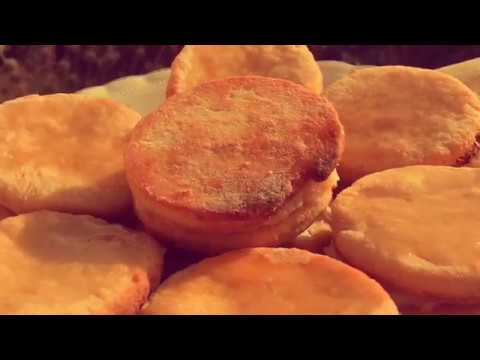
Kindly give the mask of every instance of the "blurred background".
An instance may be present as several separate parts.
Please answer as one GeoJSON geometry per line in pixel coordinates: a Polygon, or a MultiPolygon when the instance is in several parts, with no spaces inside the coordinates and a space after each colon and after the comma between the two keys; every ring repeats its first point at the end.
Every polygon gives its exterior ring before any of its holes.
{"type": "MultiPolygon", "coordinates": [[[[0,102],[20,96],[34,93],[39,94],[76,91],[86,87],[99,85],[123,76],[141,74],[169,66],[184,45],[30,45],[0,45],[0,102]]],[[[389,65],[399,64],[429,68],[435,68],[466,60],[480,56],[480,46],[442,46],[438,45],[424,46],[401,46],[397,45],[381,46],[363,46],[359,45],[343,46],[309,45],[317,60],[337,60],[356,64],[389,65]]]]}

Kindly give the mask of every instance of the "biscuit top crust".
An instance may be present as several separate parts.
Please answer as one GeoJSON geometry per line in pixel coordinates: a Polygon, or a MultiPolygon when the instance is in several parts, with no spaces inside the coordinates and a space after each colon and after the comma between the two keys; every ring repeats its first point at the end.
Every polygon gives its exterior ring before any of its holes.
{"type": "Polygon", "coordinates": [[[245,219],[272,214],[308,180],[325,181],[336,166],[343,149],[343,130],[333,106],[324,98],[308,91],[304,88],[289,81],[260,77],[248,76],[231,78],[202,84],[189,93],[181,94],[168,99],[160,109],[143,119],[133,131],[126,155],[127,177],[130,185],[140,189],[160,204],[220,217],[245,219]]]}
{"type": "Polygon", "coordinates": [[[42,96],[30,96],[7,102],[0,106],[0,130],[3,135],[0,147],[0,165],[3,171],[7,169],[17,169],[24,166],[51,167],[67,175],[83,177],[87,175],[99,179],[106,172],[115,172],[123,167],[123,146],[130,132],[141,118],[139,114],[123,105],[107,99],[96,99],[81,95],[69,94],[55,94],[42,96]]]}
{"type": "Polygon", "coordinates": [[[144,310],[144,314],[326,314],[397,314],[396,306],[380,285],[358,270],[329,257],[297,249],[267,248],[254,248],[234,251],[202,261],[174,275],[165,282],[152,297],[150,303],[144,310]]]}
{"type": "Polygon", "coordinates": [[[438,71],[401,66],[385,66],[356,70],[327,88],[325,95],[334,105],[345,128],[347,145],[340,167],[340,178],[347,174],[351,181],[370,173],[391,168],[412,165],[454,165],[475,147],[475,138],[480,132],[480,101],[474,92],[455,78],[438,71]]]}
{"type": "Polygon", "coordinates": [[[167,96],[187,91],[204,82],[235,76],[242,76],[255,75],[289,80],[302,85],[319,95],[323,89],[323,79],[321,71],[312,54],[306,45],[186,45],[173,62],[171,67],[172,71],[167,88],[167,96]]]}
{"type": "Polygon", "coordinates": [[[154,239],[143,233],[129,230],[119,225],[114,225],[93,217],[84,215],[73,215],[48,211],[40,211],[7,218],[0,222],[0,314],[101,314],[132,313],[159,282],[162,270],[164,250],[154,239]]]}
{"type": "Polygon", "coordinates": [[[82,198],[93,203],[102,201],[104,195],[87,190],[105,182],[106,193],[120,189],[120,196],[125,197],[129,193],[125,178],[123,153],[130,132],[141,118],[139,114],[123,105],[110,100],[96,99],[81,95],[65,94],[55,94],[43,96],[30,96],[3,103],[0,107],[0,183],[0,197],[5,206],[17,212],[31,211],[37,205],[24,203],[20,199],[31,199],[39,202],[45,199],[41,204],[61,207],[62,200],[53,199],[66,190],[72,192],[71,199],[63,199],[67,203],[82,198]]]}
{"type": "Polygon", "coordinates": [[[341,193],[332,204],[333,224],[336,248],[355,266],[390,283],[412,291],[431,291],[433,295],[468,296],[480,298],[480,291],[478,285],[480,278],[480,234],[480,169],[439,166],[413,166],[388,170],[366,176],[341,193]]]}
{"type": "Polygon", "coordinates": [[[342,192],[337,198],[332,207],[336,232],[346,231],[362,233],[363,242],[372,244],[371,250],[381,253],[389,253],[398,260],[415,260],[432,266],[475,265],[480,257],[479,237],[480,217],[480,169],[437,166],[414,166],[390,170],[370,175],[359,180],[351,187],[342,192]]]}

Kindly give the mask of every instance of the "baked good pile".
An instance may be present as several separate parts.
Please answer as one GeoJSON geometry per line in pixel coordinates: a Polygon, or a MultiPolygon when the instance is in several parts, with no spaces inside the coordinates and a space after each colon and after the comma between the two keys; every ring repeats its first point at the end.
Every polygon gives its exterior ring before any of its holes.
{"type": "Polygon", "coordinates": [[[173,63],[164,104],[144,117],[120,102],[77,94],[32,95],[0,104],[0,285],[0,314],[110,314],[169,315],[318,314],[379,315],[480,313],[480,166],[480,99],[469,82],[461,82],[451,69],[431,70],[400,66],[349,68],[338,76],[325,77],[306,45],[185,45],[173,63]]]}

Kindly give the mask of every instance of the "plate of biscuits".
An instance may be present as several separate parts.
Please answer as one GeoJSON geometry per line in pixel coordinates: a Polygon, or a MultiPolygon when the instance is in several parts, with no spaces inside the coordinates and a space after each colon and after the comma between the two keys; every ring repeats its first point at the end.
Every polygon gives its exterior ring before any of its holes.
{"type": "Polygon", "coordinates": [[[0,104],[0,248],[0,314],[33,315],[339,315],[480,314],[480,149],[480,58],[434,70],[404,66],[357,66],[335,61],[316,61],[306,45],[186,45],[168,68],[71,93],[25,96],[0,104]]]}

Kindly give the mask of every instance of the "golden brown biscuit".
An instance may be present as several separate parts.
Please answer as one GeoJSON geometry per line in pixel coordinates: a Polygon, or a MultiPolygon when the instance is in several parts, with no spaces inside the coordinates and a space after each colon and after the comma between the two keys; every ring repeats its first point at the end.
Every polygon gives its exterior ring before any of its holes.
{"type": "Polygon", "coordinates": [[[323,98],[290,81],[260,77],[237,77],[202,84],[192,91],[168,99],[160,109],[143,119],[133,132],[126,154],[126,171],[138,215],[148,230],[181,248],[212,254],[244,247],[277,246],[303,232],[321,213],[329,203],[338,179],[335,169],[343,149],[343,130],[333,107],[323,98]]]}
{"type": "Polygon", "coordinates": [[[256,75],[289,80],[302,85],[318,94],[322,92],[323,86],[322,74],[313,56],[306,45],[186,45],[173,62],[171,68],[171,73],[167,87],[167,97],[187,91],[204,82],[235,76],[256,75]]]}
{"type": "Polygon", "coordinates": [[[118,225],[112,225],[90,216],[76,215],[46,211],[41,211],[8,218],[0,221],[0,314],[135,314],[146,300],[150,292],[159,282],[162,271],[164,251],[157,242],[145,234],[128,230],[118,225]]]}
{"type": "Polygon", "coordinates": [[[333,234],[330,222],[331,209],[327,207],[320,217],[302,233],[287,243],[285,247],[290,247],[307,250],[316,253],[321,253],[331,242],[333,234]]]}
{"type": "Polygon", "coordinates": [[[389,284],[408,293],[431,297],[455,304],[480,303],[479,229],[480,225],[480,169],[447,167],[443,166],[414,166],[384,171],[364,177],[340,194],[332,204],[332,224],[334,232],[336,249],[349,263],[371,275],[382,283],[389,284]]]}
{"type": "Polygon", "coordinates": [[[379,284],[361,272],[329,257],[314,254],[304,250],[275,248],[257,248],[233,251],[220,256],[207,259],[172,276],[158,288],[142,313],[152,315],[156,314],[177,315],[184,314],[205,315],[209,314],[213,315],[296,314],[398,314],[395,304],[379,284]]]}
{"type": "Polygon", "coordinates": [[[123,152],[130,132],[140,119],[140,115],[124,106],[110,100],[99,100],[79,95],[55,94],[44,96],[31,96],[4,103],[0,107],[0,132],[2,139],[0,143],[0,204],[16,213],[24,213],[44,209],[108,217],[120,215],[131,207],[131,195],[124,175],[123,152]]]}
{"type": "Polygon", "coordinates": [[[342,182],[349,184],[361,177],[374,172],[392,168],[413,165],[465,165],[478,149],[475,137],[480,134],[480,100],[470,89],[455,78],[437,71],[400,66],[385,66],[358,70],[331,85],[324,94],[334,105],[345,128],[347,146],[339,168],[339,174],[342,182]]]}

